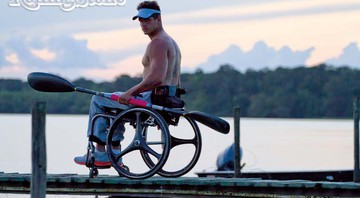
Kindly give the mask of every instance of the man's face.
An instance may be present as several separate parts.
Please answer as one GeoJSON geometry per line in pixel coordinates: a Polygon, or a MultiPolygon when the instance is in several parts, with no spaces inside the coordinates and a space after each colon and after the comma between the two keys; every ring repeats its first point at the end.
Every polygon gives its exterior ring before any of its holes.
{"type": "Polygon", "coordinates": [[[159,20],[154,18],[155,17],[150,17],[148,18],[138,18],[139,22],[140,22],[140,26],[143,32],[147,35],[151,34],[157,29],[159,24],[159,20]]]}

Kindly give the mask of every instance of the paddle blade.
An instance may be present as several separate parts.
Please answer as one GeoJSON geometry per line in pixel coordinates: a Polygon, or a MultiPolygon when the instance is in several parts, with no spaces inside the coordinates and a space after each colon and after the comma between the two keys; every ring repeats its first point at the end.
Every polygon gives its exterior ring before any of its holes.
{"type": "Polygon", "coordinates": [[[75,85],[74,85],[65,79],[55,75],[47,73],[38,72],[35,72],[28,74],[28,82],[31,87],[36,90],[44,92],[70,92],[75,91],[75,85]]]}
{"type": "Polygon", "coordinates": [[[209,127],[219,132],[224,134],[228,134],[230,130],[230,128],[229,123],[222,119],[213,115],[207,113],[196,111],[187,112],[185,116],[187,116],[209,127]]]}

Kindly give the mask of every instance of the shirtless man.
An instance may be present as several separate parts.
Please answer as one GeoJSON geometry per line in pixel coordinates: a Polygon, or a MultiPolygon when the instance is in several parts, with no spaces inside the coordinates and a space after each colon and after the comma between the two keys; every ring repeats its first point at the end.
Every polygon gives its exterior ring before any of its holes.
{"type": "MultiPolygon", "coordinates": [[[[118,102],[97,96],[93,96],[90,106],[89,115],[88,137],[90,137],[90,140],[96,142],[95,161],[95,166],[107,166],[111,164],[105,149],[106,137],[106,122],[105,118],[97,118],[93,128],[93,135],[91,135],[90,126],[92,118],[96,115],[104,112],[105,107],[114,108],[126,109],[129,99],[133,97],[151,102],[151,94],[153,90],[160,86],[167,86],[174,88],[180,85],[180,70],[181,56],[179,47],[176,43],[164,30],[162,24],[160,8],[156,1],[144,1],[137,6],[138,14],[132,18],[134,20],[139,19],[140,26],[145,35],[148,35],[151,40],[146,49],[146,51],[142,60],[143,68],[143,80],[139,83],[125,92],[118,92],[119,96],[119,100],[118,102]]],[[[123,138],[124,127],[119,125],[113,140],[113,146],[115,149],[119,147],[120,142],[123,138]]],[[[85,165],[87,157],[86,155],[74,158],[75,163],[82,165],[85,165]]],[[[175,95],[175,89],[173,91],[169,91],[170,96],[175,95]]]]}
{"type": "Polygon", "coordinates": [[[181,57],[179,48],[176,43],[164,30],[162,26],[162,22],[159,7],[155,1],[146,2],[146,1],[139,4],[138,8],[139,14],[133,17],[133,20],[139,19],[141,29],[151,40],[147,47],[145,54],[142,60],[143,67],[143,78],[142,82],[120,95],[119,102],[125,104],[130,98],[143,92],[155,89],[158,85],[178,85],[179,83],[181,57]]]}

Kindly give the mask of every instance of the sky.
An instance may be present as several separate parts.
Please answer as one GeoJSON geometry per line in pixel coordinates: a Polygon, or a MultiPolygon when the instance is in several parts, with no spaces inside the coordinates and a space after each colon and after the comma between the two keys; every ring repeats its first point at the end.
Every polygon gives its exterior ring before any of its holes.
{"type": "MultiPolygon", "coordinates": [[[[177,41],[182,53],[182,72],[193,72],[200,68],[205,71],[215,71],[220,64],[234,64],[239,70],[260,69],[266,66],[273,68],[279,65],[294,66],[302,65],[312,66],[324,63],[336,65],[350,65],[360,69],[360,0],[232,0],[216,1],[212,0],[180,1],[158,0],[162,11],[162,18],[165,31],[177,41]]],[[[58,4],[44,4],[45,0],[3,0],[0,5],[0,78],[25,80],[28,73],[38,71],[54,73],[72,80],[82,77],[96,81],[111,81],[121,75],[140,76],[142,69],[141,60],[149,40],[139,27],[139,22],[130,19],[136,14],[136,7],[140,0],[96,0],[103,4],[91,5],[94,0],[57,0],[58,4]],[[84,1],[87,6],[70,8],[71,2],[79,4],[84,1]],[[123,5],[105,5],[105,2],[117,2],[123,5]],[[38,7],[30,4],[25,2],[38,2],[38,7]]]]}

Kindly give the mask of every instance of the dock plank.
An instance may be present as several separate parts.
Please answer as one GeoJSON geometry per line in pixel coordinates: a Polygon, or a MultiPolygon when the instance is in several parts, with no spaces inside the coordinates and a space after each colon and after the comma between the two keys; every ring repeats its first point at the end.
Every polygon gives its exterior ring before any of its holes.
{"type": "MultiPolygon", "coordinates": [[[[255,178],[204,178],[193,177],[165,178],[157,176],[143,180],[133,180],[122,177],[107,175],[94,178],[90,178],[86,175],[68,174],[47,174],[47,194],[67,194],[90,195],[97,195],[138,196],[177,196],[201,196],[208,197],[212,196],[257,197],[271,196],[272,197],[288,195],[293,196],[337,196],[358,197],[360,194],[360,183],[350,182],[309,181],[305,180],[266,180],[255,178]]],[[[31,178],[31,174],[7,173],[0,173],[0,193],[29,193],[31,178]]]]}

